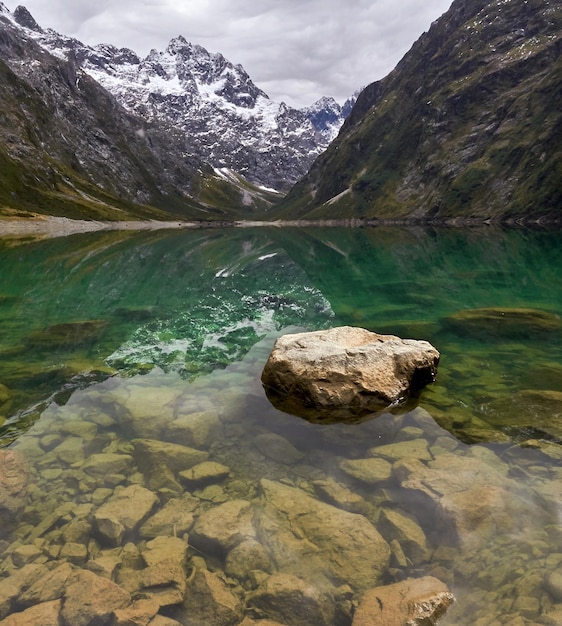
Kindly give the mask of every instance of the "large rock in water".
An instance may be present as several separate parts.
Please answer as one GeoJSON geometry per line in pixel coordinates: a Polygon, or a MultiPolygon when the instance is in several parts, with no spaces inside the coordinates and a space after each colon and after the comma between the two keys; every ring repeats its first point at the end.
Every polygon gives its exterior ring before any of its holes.
{"type": "Polygon", "coordinates": [[[427,576],[419,579],[408,579],[398,583],[373,589],[367,592],[363,597],[354,615],[352,626],[428,626],[436,624],[438,619],[443,616],[454,599],[446,585],[434,577],[427,576]]]}
{"type": "Polygon", "coordinates": [[[18,519],[24,508],[27,501],[27,489],[29,478],[29,468],[25,457],[20,453],[13,450],[0,450],[0,539],[8,527],[18,519]]]}
{"type": "Polygon", "coordinates": [[[277,340],[262,373],[262,382],[269,398],[275,406],[285,411],[320,421],[344,419],[377,411],[397,403],[434,380],[440,355],[432,345],[425,341],[404,339],[391,335],[380,335],[358,327],[339,327],[328,330],[284,335],[277,340]]]}

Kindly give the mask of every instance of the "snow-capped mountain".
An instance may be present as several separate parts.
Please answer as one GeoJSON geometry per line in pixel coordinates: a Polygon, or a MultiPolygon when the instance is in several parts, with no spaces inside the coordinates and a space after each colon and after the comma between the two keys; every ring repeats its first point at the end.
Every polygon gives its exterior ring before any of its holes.
{"type": "Polygon", "coordinates": [[[24,7],[18,7],[11,16],[15,23],[47,50],[60,58],[74,62],[117,98],[126,109],[145,118],[181,130],[189,139],[189,147],[193,154],[206,160],[216,168],[227,168],[240,173],[254,183],[278,190],[286,190],[307,172],[312,162],[336,136],[344,119],[344,109],[331,98],[323,98],[310,107],[300,110],[273,101],[255,85],[242,66],[232,64],[220,54],[211,53],[201,46],[190,43],[180,36],[171,40],[164,51],[153,50],[143,59],[131,50],[104,44],[89,46],[49,29],[42,29],[24,7]]]}

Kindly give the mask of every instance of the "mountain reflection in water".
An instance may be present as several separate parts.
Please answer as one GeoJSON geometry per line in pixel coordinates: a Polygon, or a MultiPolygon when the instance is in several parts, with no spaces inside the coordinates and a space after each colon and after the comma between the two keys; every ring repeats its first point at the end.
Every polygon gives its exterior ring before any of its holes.
{"type": "Polygon", "coordinates": [[[490,230],[354,229],[259,229],[162,233],[106,233],[0,247],[0,417],[5,450],[0,460],[11,489],[0,489],[1,538],[0,619],[45,604],[72,624],[72,607],[81,583],[104,578],[120,589],[123,612],[136,610],[139,597],[153,599],[150,610],[182,624],[212,623],[220,594],[225,623],[242,623],[243,615],[286,623],[351,625],[354,608],[366,590],[410,577],[434,576],[447,584],[458,600],[440,624],[556,623],[562,612],[562,596],[557,571],[562,560],[562,531],[559,508],[562,473],[562,421],[561,256],[559,233],[490,230]],[[442,353],[437,380],[420,394],[418,407],[353,424],[314,424],[276,410],[266,398],[259,377],[276,337],[288,331],[357,324],[373,331],[429,340],[442,353]],[[297,579],[316,590],[314,610],[298,612],[299,585],[297,579]],[[280,582],[291,591],[292,604],[270,599],[280,582]]]}

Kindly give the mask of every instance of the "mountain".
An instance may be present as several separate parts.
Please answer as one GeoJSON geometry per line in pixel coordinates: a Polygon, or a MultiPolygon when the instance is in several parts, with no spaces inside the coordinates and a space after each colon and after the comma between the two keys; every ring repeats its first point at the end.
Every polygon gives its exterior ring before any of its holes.
{"type": "Polygon", "coordinates": [[[334,142],[315,162],[308,175],[291,190],[277,216],[295,218],[443,219],[562,220],[562,3],[544,0],[455,0],[448,12],[430,26],[390,74],[364,89],[334,142]]]}
{"type": "Polygon", "coordinates": [[[24,7],[18,7],[14,12],[14,19],[25,32],[47,50],[63,60],[71,60],[115,96],[121,105],[130,112],[183,133],[189,140],[190,153],[219,168],[226,168],[239,173],[253,183],[280,191],[286,191],[307,172],[313,161],[335,137],[344,120],[343,109],[331,98],[322,99],[310,108],[302,110],[292,108],[283,103],[275,103],[254,84],[242,65],[234,65],[220,54],[208,52],[205,48],[188,42],[182,36],[172,39],[164,51],[153,50],[144,58],[140,58],[134,51],[105,44],[89,46],[49,29],[42,29],[24,7]]]}
{"type": "Polygon", "coordinates": [[[68,217],[112,220],[136,218],[213,220],[251,217],[256,210],[259,216],[279,195],[257,187],[233,172],[213,168],[192,152],[185,134],[130,113],[111,94],[92,78],[72,59],[63,60],[52,55],[26,34],[37,25],[25,9],[19,8],[12,14],[0,2],[0,206],[0,212],[5,215],[36,213],[44,213],[68,217]]]}

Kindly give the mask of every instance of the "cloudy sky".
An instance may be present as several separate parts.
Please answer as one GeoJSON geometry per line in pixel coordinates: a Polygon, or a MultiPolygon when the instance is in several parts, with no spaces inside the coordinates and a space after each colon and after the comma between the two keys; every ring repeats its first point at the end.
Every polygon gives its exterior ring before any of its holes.
{"type": "Polygon", "coordinates": [[[233,63],[241,63],[257,85],[276,101],[284,101],[293,106],[306,106],[324,95],[333,97],[341,103],[359,88],[388,74],[420,35],[449,8],[452,0],[94,0],[3,0],[11,11],[20,3],[28,8],[40,25],[77,38],[87,44],[108,43],[133,49],[143,57],[152,48],[163,50],[171,38],[181,34],[189,41],[202,45],[211,52],[220,52],[233,63]]]}

